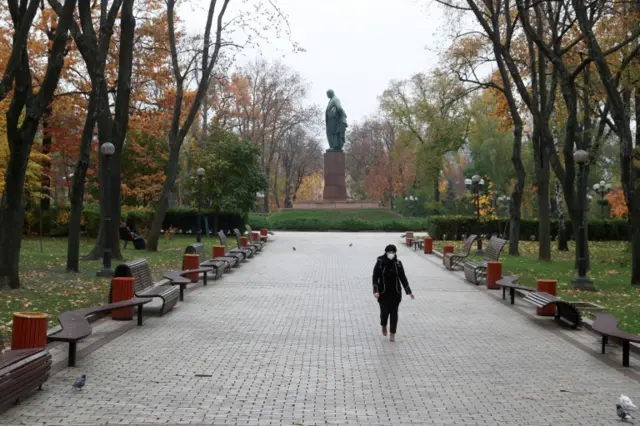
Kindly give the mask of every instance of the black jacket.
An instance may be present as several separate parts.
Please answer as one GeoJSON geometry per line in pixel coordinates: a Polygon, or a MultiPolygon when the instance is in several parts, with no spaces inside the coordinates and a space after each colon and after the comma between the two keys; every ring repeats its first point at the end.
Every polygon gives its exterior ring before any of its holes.
{"type": "Polygon", "coordinates": [[[386,294],[395,293],[401,297],[401,289],[400,284],[402,284],[407,295],[412,293],[401,261],[396,258],[389,260],[385,254],[377,258],[376,264],[373,271],[373,293],[380,293],[381,297],[386,294]]]}

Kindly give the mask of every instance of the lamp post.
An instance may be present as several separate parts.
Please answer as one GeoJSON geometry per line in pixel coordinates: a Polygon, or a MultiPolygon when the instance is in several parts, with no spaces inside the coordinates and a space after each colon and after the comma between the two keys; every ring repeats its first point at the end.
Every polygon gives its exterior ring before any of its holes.
{"type": "MultiPolygon", "coordinates": [[[[497,200],[499,205],[506,208],[507,214],[509,210],[509,204],[511,200],[510,196],[504,195],[500,195],[497,200]]],[[[501,236],[503,239],[506,234],[506,231],[507,225],[505,222],[505,227],[504,231],[501,236]]],[[[499,209],[500,214],[502,211],[502,209],[499,209]]],[[[508,213],[506,216],[508,217],[508,213]]]]}
{"type": "Polygon", "coordinates": [[[574,154],[574,160],[579,166],[578,191],[579,211],[580,217],[578,231],[578,277],[572,281],[572,287],[576,289],[587,290],[595,290],[594,283],[587,276],[587,251],[586,218],[586,210],[587,186],[585,168],[589,156],[587,152],[583,150],[577,150],[574,154]]]}
{"type": "Polygon", "coordinates": [[[480,224],[480,211],[479,196],[480,190],[484,187],[485,181],[479,175],[475,175],[470,178],[465,179],[465,184],[468,190],[470,190],[475,197],[476,212],[477,220],[477,232],[478,236],[477,243],[477,249],[476,254],[483,254],[481,233],[480,224]]]}
{"type": "Polygon", "coordinates": [[[594,191],[602,197],[598,200],[598,204],[600,204],[601,208],[601,219],[604,220],[605,218],[605,208],[608,204],[608,201],[604,199],[605,195],[611,192],[612,188],[611,184],[606,184],[604,180],[594,185],[593,188],[594,191]]]}
{"type": "Polygon", "coordinates": [[[104,189],[104,206],[103,219],[104,223],[103,258],[103,266],[102,270],[98,271],[97,276],[106,277],[113,277],[113,271],[111,261],[111,237],[110,196],[110,189],[109,185],[110,177],[110,161],[111,157],[115,152],[115,146],[109,142],[105,142],[100,147],[100,151],[104,158],[104,173],[103,177],[104,189]]]}
{"type": "Polygon", "coordinates": [[[413,217],[414,215],[414,202],[418,201],[418,198],[411,195],[407,196],[409,197],[405,197],[405,201],[408,201],[408,204],[409,208],[408,208],[410,216],[413,217]]]}
{"type": "Polygon", "coordinates": [[[198,223],[196,236],[196,240],[198,243],[201,242],[202,228],[202,217],[201,212],[202,200],[202,196],[203,178],[205,174],[205,168],[198,168],[196,172],[198,177],[199,185],[198,208],[198,223]]]}

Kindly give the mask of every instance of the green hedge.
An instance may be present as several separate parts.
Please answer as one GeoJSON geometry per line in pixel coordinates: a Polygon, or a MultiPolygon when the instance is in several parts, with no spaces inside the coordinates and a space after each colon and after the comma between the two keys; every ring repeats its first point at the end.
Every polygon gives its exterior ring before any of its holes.
{"type": "MultiPolygon", "coordinates": [[[[197,226],[197,217],[198,213],[196,209],[180,208],[173,208],[168,210],[163,223],[163,230],[172,227],[182,232],[190,231],[195,233],[197,226]]],[[[53,209],[43,212],[43,234],[58,237],[68,236],[68,224],[69,208],[61,208],[53,209]]],[[[215,224],[217,229],[229,230],[236,228],[243,230],[247,220],[246,216],[234,213],[218,213],[202,210],[202,216],[208,218],[209,228],[212,232],[215,224]]],[[[140,208],[128,209],[124,208],[121,213],[121,217],[132,229],[137,230],[150,227],[155,213],[153,209],[140,208]]],[[[100,210],[98,204],[86,204],[83,209],[82,217],[83,229],[84,234],[91,237],[97,236],[101,220],[100,210]]],[[[35,234],[39,233],[39,214],[37,211],[29,216],[25,224],[26,232],[35,234]]]]}
{"type": "Polygon", "coordinates": [[[310,212],[296,212],[296,214],[283,214],[277,213],[272,215],[251,213],[248,220],[252,228],[267,228],[271,230],[316,231],[387,231],[391,232],[413,230],[427,230],[430,222],[425,218],[405,218],[394,213],[373,217],[370,213],[353,211],[335,212],[310,212]]]}
{"type": "MultiPolygon", "coordinates": [[[[468,234],[476,232],[480,229],[480,233],[488,235],[497,234],[508,233],[509,219],[491,219],[487,220],[481,219],[479,229],[476,217],[454,216],[433,216],[430,218],[431,224],[428,231],[435,239],[442,239],[446,233],[448,239],[461,239],[462,234],[468,234]]],[[[611,220],[597,220],[588,222],[588,234],[589,240],[598,241],[629,240],[628,221],[620,218],[611,220]]],[[[538,219],[521,219],[520,234],[521,240],[530,240],[532,236],[538,240],[538,219]]],[[[558,224],[557,220],[551,220],[551,234],[554,238],[558,233],[558,224]]],[[[572,222],[568,219],[565,224],[570,240],[572,236],[572,222]]]]}

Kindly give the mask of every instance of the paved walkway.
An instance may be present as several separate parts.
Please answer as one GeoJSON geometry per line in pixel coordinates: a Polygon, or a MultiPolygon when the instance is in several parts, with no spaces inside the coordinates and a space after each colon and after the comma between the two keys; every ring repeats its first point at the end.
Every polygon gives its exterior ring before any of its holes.
{"type": "Polygon", "coordinates": [[[417,300],[403,299],[397,343],[392,344],[380,335],[377,306],[371,292],[370,281],[374,260],[388,242],[398,243],[398,234],[278,233],[278,238],[262,254],[210,286],[195,290],[171,313],[161,318],[150,318],[142,328],[134,328],[80,360],[76,369],[66,369],[51,378],[44,390],[0,417],[0,424],[182,424],[330,424],[537,425],[616,425],[615,403],[621,392],[640,402],[640,384],[597,359],[597,339],[588,336],[590,347],[581,350],[558,333],[538,324],[405,247],[398,248],[417,300]],[[70,386],[75,376],[86,372],[89,384],[82,392],[73,392],[70,386]]]}

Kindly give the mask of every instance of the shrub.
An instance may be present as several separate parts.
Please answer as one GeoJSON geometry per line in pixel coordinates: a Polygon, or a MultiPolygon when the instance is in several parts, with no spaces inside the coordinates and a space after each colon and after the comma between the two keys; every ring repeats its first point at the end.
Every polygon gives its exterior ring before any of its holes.
{"type": "MultiPolygon", "coordinates": [[[[508,233],[509,219],[481,219],[479,229],[476,217],[460,216],[431,216],[429,231],[432,236],[437,239],[442,239],[445,233],[448,239],[461,239],[462,234],[470,234],[476,232],[480,229],[480,233],[488,235],[508,233]]],[[[594,241],[627,240],[629,236],[627,220],[613,219],[592,221],[588,222],[588,239],[594,241]]],[[[538,238],[538,229],[539,223],[538,219],[528,219],[521,219],[520,232],[520,240],[529,240],[532,235],[536,241],[538,238]]],[[[551,235],[555,238],[558,234],[558,224],[557,220],[551,220],[551,235]]],[[[573,230],[571,220],[566,220],[565,225],[569,238],[572,238],[573,230]]]]}
{"type": "Polygon", "coordinates": [[[316,211],[310,210],[308,211],[293,211],[281,212],[271,215],[254,213],[249,215],[249,224],[256,229],[264,227],[275,230],[310,231],[386,231],[391,232],[413,230],[419,231],[427,229],[429,222],[426,218],[405,218],[396,213],[385,210],[374,210],[316,211]]]}
{"type": "MultiPolygon", "coordinates": [[[[195,233],[197,228],[197,217],[198,213],[197,209],[178,208],[168,209],[163,225],[163,230],[171,226],[183,232],[191,231],[195,233]]],[[[43,227],[43,234],[59,237],[68,236],[70,210],[66,207],[62,207],[56,210],[51,209],[43,213],[43,223],[51,223],[51,226],[43,227]],[[56,218],[50,221],[44,221],[44,214],[56,218]]],[[[216,213],[209,211],[202,211],[203,218],[207,217],[210,231],[217,229],[229,230],[236,228],[243,230],[247,220],[246,216],[234,213],[216,213]]],[[[148,208],[125,208],[121,213],[122,218],[132,229],[137,230],[150,227],[155,211],[148,208]]],[[[86,203],[83,208],[81,221],[83,232],[90,237],[97,237],[101,221],[99,205],[95,203],[86,203]]],[[[36,209],[29,217],[25,224],[25,231],[30,232],[39,232],[38,212],[36,209]]]]}

